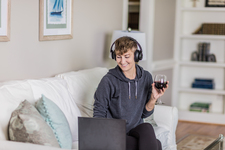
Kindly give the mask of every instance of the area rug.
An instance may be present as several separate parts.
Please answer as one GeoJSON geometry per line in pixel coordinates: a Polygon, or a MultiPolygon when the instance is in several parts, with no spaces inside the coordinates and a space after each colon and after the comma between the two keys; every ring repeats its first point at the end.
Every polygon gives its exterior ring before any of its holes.
{"type": "Polygon", "coordinates": [[[218,138],[212,137],[201,135],[195,135],[191,134],[189,135],[188,135],[180,140],[177,144],[177,150],[202,150],[212,143],[213,141],[217,139],[218,138]]]}

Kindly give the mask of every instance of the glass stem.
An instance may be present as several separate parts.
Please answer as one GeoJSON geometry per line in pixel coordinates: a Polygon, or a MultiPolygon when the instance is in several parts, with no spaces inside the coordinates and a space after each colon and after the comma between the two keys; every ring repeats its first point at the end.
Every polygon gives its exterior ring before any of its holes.
{"type": "Polygon", "coordinates": [[[160,104],[158,105],[163,104],[161,100],[161,97],[159,97],[156,102],[157,105],[160,104]]]}

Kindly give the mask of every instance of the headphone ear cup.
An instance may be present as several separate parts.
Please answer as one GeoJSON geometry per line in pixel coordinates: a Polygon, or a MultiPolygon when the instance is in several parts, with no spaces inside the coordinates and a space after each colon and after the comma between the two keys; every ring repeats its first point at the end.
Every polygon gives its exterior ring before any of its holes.
{"type": "Polygon", "coordinates": [[[139,51],[137,49],[134,53],[134,61],[137,62],[139,61],[139,51]]]}
{"type": "Polygon", "coordinates": [[[138,51],[137,49],[134,53],[134,61],[137,62],[138,62],[138,51]]]}
{"type": "Polygon", "coordinates": [[[140,50],[139,53],[139,55],[138,59],[141,60],[143,59],[143,54],[140,50]]]}
{"type": "Polygon", "coordinates": [[[138,50],[136,50],[134,54],[134,58],[135,62],[139,62],[139,60],[142,60],[143,56],[142,52],[138,50]]]}
{"type": "Polygon", "coordinates": [[[116,55],[114,51],[112,51],[111,55],[112,59],[116,60],[116,55]]]}

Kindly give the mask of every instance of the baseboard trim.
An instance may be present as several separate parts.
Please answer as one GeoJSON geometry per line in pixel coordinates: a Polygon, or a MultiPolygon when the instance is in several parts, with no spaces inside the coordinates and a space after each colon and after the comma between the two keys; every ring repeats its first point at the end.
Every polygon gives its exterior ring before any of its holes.
{"type": "Polygon", "coordinates": [[[181,120],[179,118],[178,123],[180,122],[187,123],[200,124],[211,125],[224,126],[225,126],[225,124],[216,123],[202,122],[193,121],[181,120]]]}

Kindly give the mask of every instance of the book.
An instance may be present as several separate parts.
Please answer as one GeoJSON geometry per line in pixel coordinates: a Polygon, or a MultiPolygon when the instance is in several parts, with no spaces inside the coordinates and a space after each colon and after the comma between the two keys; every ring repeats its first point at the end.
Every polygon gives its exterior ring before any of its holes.
{"type": "Polygon", "coordinates": [[[198,46],[198,50],[199,56],[198,60],[201,61],[207,61],[207,58],[210,53],[210,43],[202,42],[204,43],[199,43],[198,46]]]}
{"type": "Polygon", "coordinates": [[[210,53],[210,43],[205,43],[204,41],[203,45],[203,49],[202,53],[203,61],[207,61],[207,57],[210,53]]]}
{"type": "Polygon", "coordinates": [[[192,84],[192,88],[196,88],[209,89],[215,89],[215,86],[214,79],[207,79],[201,78],[203,79],[199,78],[195,78],[193,83],[192,84]]]}
{"type": "Polygon", "coordinates": [[[194,81],[204,82],[208,82],[213,83],[214,81],[214,79],[208,78],[195,78],[194,81]]]}
{"type": "Polygon", "coordinates": [[[210,112],[211,110],[211,103],[197,102],[195,102],[191,104],[189,108],[189,111],[202,112],[210,112]]]}
{"type": "Polygon", "coordinates": [[[199,56],[198,60],[201,61],[203,61],[203,57],[202,53],[203,49],[203,45],[204,44],[200,43],[198,45],[198,50],[199,56]]]}
{"type": "Polygon", "coordinates": [[[200,82],[202,83],[195,82],[193,83],[192,84],[192,88],[196,88],[209,89],[215,89],[215,84],[213,83],[204,83],[200,82]]]}

